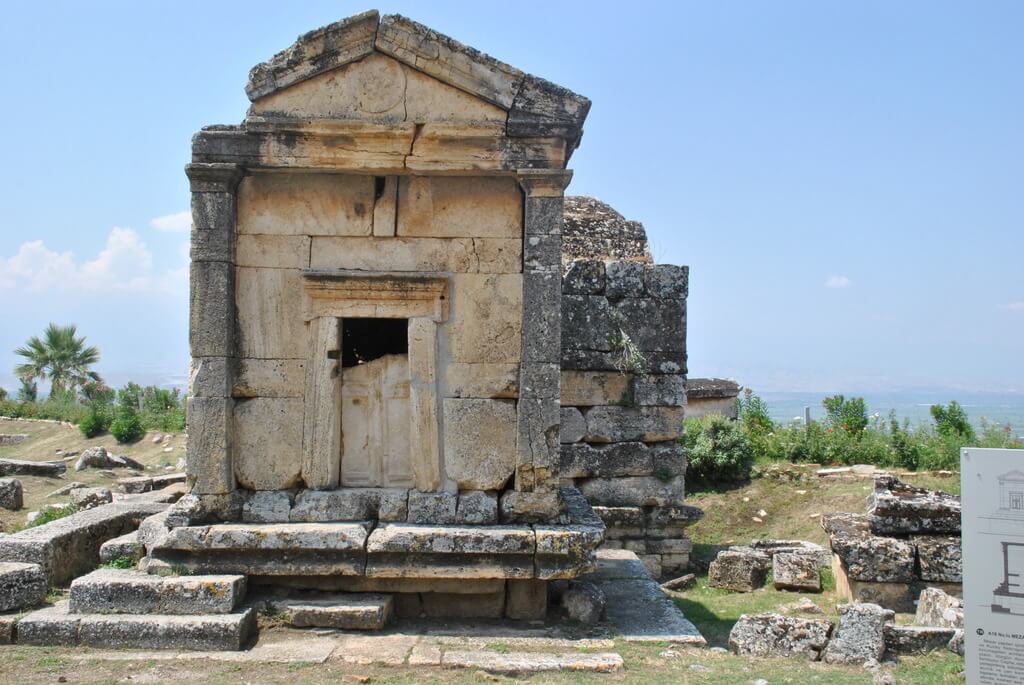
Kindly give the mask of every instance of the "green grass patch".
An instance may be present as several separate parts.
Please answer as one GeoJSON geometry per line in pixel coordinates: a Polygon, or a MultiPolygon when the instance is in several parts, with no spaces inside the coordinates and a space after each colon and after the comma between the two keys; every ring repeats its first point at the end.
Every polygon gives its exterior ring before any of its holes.
{"type": "Polygon", "coordinates": [[[131,556],[122,556],[100,565],[99,568],[128,570],[136,568],[137,562],[131,556]]]}
{"type": "Polygon", "coordinates": [[[69,516],[80,511],[76,505],[70,503],[64,505],[43,509],[38,516],[31,522],[25,525],[26,529],[40,526],[69,516]]]}

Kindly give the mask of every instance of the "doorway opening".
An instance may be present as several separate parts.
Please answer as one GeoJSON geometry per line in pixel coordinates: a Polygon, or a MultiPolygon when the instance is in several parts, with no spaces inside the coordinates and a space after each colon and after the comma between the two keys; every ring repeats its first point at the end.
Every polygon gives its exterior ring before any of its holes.
{"type": "Polygon", "coordinates": [[[408,319],[345,318],[342,324],[342,369],[370,362],[386,355],[401,354],[408,355],[408,319]]]}

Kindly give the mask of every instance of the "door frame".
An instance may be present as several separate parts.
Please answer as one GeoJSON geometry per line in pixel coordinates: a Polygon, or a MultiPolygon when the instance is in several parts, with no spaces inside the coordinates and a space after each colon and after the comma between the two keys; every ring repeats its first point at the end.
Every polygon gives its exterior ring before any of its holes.
{"type": "Polygon", "coordinates": [[[438,491],[443,483],[438,400],[437,326],[448,319],[449,282],[447,277],[407,273],[336,270],[308,270],[303,272],[304,298],[304,319],[307,323],[308,353],[306,363],[306,384],[302,474],[307,487],[318,489],[339,488],[341,457],[341,334],[344,318],[408,318],[408,348],[410,379],[411,444],[417,447],[412,452],[412,464],[416,489],[426,492],[438,491]]]}

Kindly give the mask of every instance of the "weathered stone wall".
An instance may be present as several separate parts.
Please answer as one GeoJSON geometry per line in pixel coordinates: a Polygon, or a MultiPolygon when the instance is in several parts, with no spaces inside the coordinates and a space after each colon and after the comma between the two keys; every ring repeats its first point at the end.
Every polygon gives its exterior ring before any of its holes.
{"type": "Polygon", "coordinates": [[[561,423],[561,478],[576,485],[606,523],[606,547],[634,550],[655,575],[667,575],[687,567],[691,545],[684,528],[701,514],[684,504],[686,453],[679,441],[686,405],[686,303],[689,269],[679,266],[650,264],[643,227],[636,222],[627,222],[615,210],[592,198],[567,198],[565,248],[563,252],[561,423]]]}
{"type": "MultiPolygon", "coordinates": [[[[437,327],[438,390],[446,416],[473,413],[479,430],[515,431],[515,408],[507,399],[517,397],[522,325],[522,195],[515,177],[478,178],[413,176],[376,178],[366,174],[252,174],[239,183],[235,269],[239,368],[232,395],[235,399],[233,463],[238,485],[251,490],[279,490],[302,486],[302,429],[308,402],[304,374],[312,335],[302,274],[305,269],[427,273],[445,276],[449,282],[448,320],[437,327]]],[[[508,480],[515,468],[515,451],[507,450],[490,459],[465,462],[474,451],[458,441],[471,439],[471,433],[455,430],[443,434],[449,474],[458,482],[508,480]],[[481,468],[505,474],[481,473],[481,468]]]]}

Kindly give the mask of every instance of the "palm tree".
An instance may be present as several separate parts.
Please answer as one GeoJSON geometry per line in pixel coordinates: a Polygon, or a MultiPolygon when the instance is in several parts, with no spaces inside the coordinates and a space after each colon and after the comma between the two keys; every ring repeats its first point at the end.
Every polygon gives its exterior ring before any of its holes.
{"type": "Polygon", "coordinates": [[[76,325],[61,326],[51,323],[46,329],[42,338],[34,336],[28,340],[24,346],[15,350],[15,354],[24,357],[27,361],[16,366],[13,372],[26,384],[34,384],[36,380],[49,379],[51,383],[51,397],[55,397],[69,391],[75,391],[87,382],[100,380],[99,375],[88,368],[100,360],[99,350],[93,346],[85,346],[85,337],[76,337],[76,325]]]}

